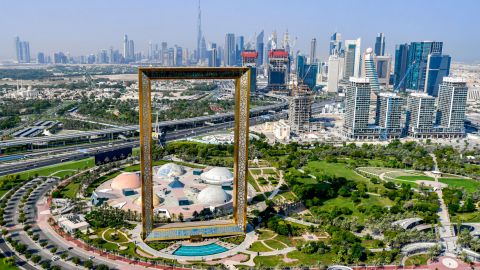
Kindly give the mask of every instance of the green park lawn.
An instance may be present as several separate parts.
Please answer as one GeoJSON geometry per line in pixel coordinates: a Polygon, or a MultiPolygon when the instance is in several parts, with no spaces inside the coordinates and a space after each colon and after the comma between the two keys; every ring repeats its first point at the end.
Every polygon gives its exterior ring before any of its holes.
{"type": "Polygon", "coordinates": [[[477,181],[472,179],[464,178],[439,178],[439,181],[446,184],[450,187],[459,188],[464,188],[467,192],[472,193],[479,190],[480,188],[480,181],[477,181]]]}
{"type": "Polygon", "coordinates": [[[80,183],[78,182],[72,181],[60,191],[62,198],[68,198],[73,199],[77,196],[76,195],[80,188],[80,183]]]}
{"type": "Polygon", "coordinates": [[[259,238],[257,239],[262,240],[273,238],[272,237],[276,234],[272,231],[268,230],[259,230],[258,232],[259,238]]]}
{"type": "Polygon", "coordinates": [[[267,247],[261,242],[254,242],[248,250],[256,252],[266,252],[273,251],[267,247]]]}
{"type": "Polygon", "coordinates": [[[0,269],[3,270],[18,270],[21,269],[16,266],[10,266],[4,263],[4,260],[3,255],[1,259],[0,257],[0,269]]]}
{"type": "Polygon", "coordinates": [[[257,183],[254,179],[250,172],[248,174],[248,183],[252,185],[253,187],[257,192],[261,190],[260,189],[257,183]]]}
{"type": "Polygon", "coordinates": [[[286,246],[280,242],[275,240],[265,240],[265,243],[270,247],[274,249],[279,250],[286,248],[286,246]]]}
{"type": "Polygon", "coordinates": [[[350,180],[358,181],[362,182],[366,182],[366,179],[355,172],[344,163],[329,163],[325,161],[311,161],[303,168],[312,172],[323,173],[329,175],[333,175],[339,177],[344,177],[350,180]]]}
{"type": "Polygon", "coordinates": [[[428,254],[418,254],[410,257],[405,261],[405,266],[406,266],[425,265],[427,265],[426,264],[428,260],[428,254]]]}
{"type": "MultiPolygon", "coordinates": [[[[95,166],[93,157],[77,161],[66,162],[58,164],[31,170],[20,172],[22,173],[14,174],[19,176],[21,180],[26,180],[30,177],[34,177],[35,175],[42,176],[49,176],[51,175],[61,177],[74,174],[76,170],[81,169],[94,167],[95,166]]],[[[4,195],[8,190],[0,189],[0,197],[4,195]]]]}
{"type": "Polygon", "coordinates": [[[423,180],[434,181],[434,178],[428,176],[420,175],[408,175],[403,176],[399,176],[395,178],[401,180],[414,181],[412,182],[419,180],[423,180]]]}
{"type": "Polygon", "coordinates": [[[480,222],[480,212],[478,211],[474,211],[476,212],[468,213],[456,213],[452,215],[451,216],[451,221],[452,223],[463,222],[469,223],[472,222],[480,222]]]}
{"type": "Polygon", "coordinates": [[[278,235],[277,236],[273,238],[275,240],[283,243],[287,245],[288,246],[294,246],[294,243],[292,242],[292,238],[288,237],[289,236],[278,235]]]}
{"type": "Polygon", "coordinates": [[[352,210],[352,216],[357,216],[362,222],[365,218],[365,215],[357,210],[360,205],[364,205],[368,206],[373,205],[377,205],[382,207],[389,206],[393,205],[393,202],[389,199],[385,197],[382,197],[370,195],[368,198],[362,198],[360,203],[354,203],[350,197],[345,197],[339,196],[335,198],[327,200],[320,206],[318,206],[318,209],[328,211],[335,207],[346,207],[352,210]]]}
{"type": "MultiPolygon", "coordinates": [[[[54,177],[55,176],[61,176],[59,171],[68,170],[75,170],[94,167],[95,166],[94,162],[94,158],[88,158],[83,160],[67,162],[40,168],[24,171],[18,174],[22,180],[27,180],[30,176],[34,176],[38,173],[38,176],[47,176],[51,175],[55,173],[54,177]]],[[[73,174],[73,171],[66,171],[65,173],[69,175],[73,174]]]]}

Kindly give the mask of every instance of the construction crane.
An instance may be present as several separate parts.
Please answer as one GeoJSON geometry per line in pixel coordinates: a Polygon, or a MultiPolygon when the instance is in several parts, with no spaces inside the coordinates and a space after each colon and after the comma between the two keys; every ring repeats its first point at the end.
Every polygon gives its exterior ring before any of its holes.
{"type": "Polygon", "coordinates": [[[403,84],[406,78],[414,66],[416,62],[416,59],[408,68],[404,75],[397,86],[395,87],[394,92],[398,92],[400,89],[400,88],[403,84]]]}

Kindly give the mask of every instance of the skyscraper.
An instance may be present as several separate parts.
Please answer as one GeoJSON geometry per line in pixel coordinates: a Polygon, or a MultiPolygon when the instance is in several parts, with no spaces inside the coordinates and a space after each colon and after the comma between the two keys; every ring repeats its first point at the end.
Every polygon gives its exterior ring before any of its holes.
{"type": "Polygon", "coordinates": [[[375,124],[379,130],[379,135],[381,139],[385,140],[391,138],[397,138],[401,137],[402,133],[402,111],[403,99],[395,93],[386,92],[382,92],[377,95],[376,113],[375,124]]]}
{"type": "Polygon", "coordinates": [[[338,85],[339,81],[342,77],[343,62],[343,58],[342,58],[335,54],[329,56],[328,65],[327,89],[328,92],[338,92],[338,85]]]}
{"type": "Polygon", "coordinates": [[[375,65],[377,72],[378,81],[380,85],[387,86],[390,84],[390,76],[391,60],[392,60],[390,55],[378,56],[373,56],[373,57],[375,64],[375,65]]]}
{"type": "Polygon", "coordinates": [[[256,70],[257,60],[259,53],[254,50],[243,50],[241,54],[242,62],[242,66],[247,67],[249,67],[251,71],[250,81],[251,89],[252,92],[256,91],[256,78],[257,72],[256,70]]]}
{"type": "Polygon", "coordinates": [[[341,34],[336,32],[331,36],[330,40],[329,53],[329,55],[337,54],[341,55],[342,53],[342,47],[341,34]]]}
{"type": "Polygon", "coordinates": [[[351,77],[349,81],[349,85],[347,86],[345,104],[345,116],[344,131],[349,138],[362,138],[363,134],[368,134],[369,115],[371,91],[370,83],[368,78],[361,78],[351,77]]]}
{"type": "Polygon", "coordinates": [[[30,63],[30,55],[29,42],[25,41],[21,41],[19,37],[15,37],[15,48],[17,60],[18,63],[30,63]]]}
{"type": "Polygon", "coordinates": [[[398,89],[402,91],[406,89],[405,87],[405,83],[404,82],[402,83],[402,79],[404,79],[408,66],[408,55],[409,45],[405,43],[405,44],[396,45],[395,54],[394,78],[394,89],[398,89]],[[401,82],[402,84],[400,85],[401,82]]]}
{"type": "Polygon", "coordinates": [[[368,47],[364,55],[364,59],[362,67],[362,73],[363,73],[365,77],[369,78],[370,83],[372,91],[376,92],[377,94],[380,90],[380,87],[378,79],[378,76],[374,60],[373,49],[368,47]]]}
{"type": "Polygon", "coordinates": [[[288,52],[283,49],[277,49],[269,51],[268,56],[268,89],[282,94],[288,94],[288,90],[287,86],[289,78],[290,62],[290,58],[288,52]]]}
{"type": "Polygon", "coordinates": [[[45,58],[45,56],[43,52],[38,52],[37,55],[37,63],[40,64],[44,64],[46,63],[45,58]]]}
{"type": "Polygon", "coordinates": [[[130,50],[129,49],[129,42],[128,37],[125,33],[123,43],[123,56],[125,60],[125,62],[129,62],[128,61],[130,58],[129,54],[130,50]]]}
{"type": "Polygon", "coordinates": [[[134,61],[136,60],[135,57],[135,47],[134,42],[133,40],[129,40],[128,49],[128,58],[130,61],[134,61]]]}
{"type": "Polygon", "coordinates": [[[420,91],[424,91],[425,87],[425,83],[427,63],[429,54],[442,54],[443,42],[423,41],[425,42],[411,42],[408,50],[407,71],[410,67],[410,71],[406,76],[405,83],[405,87],[408,89],[420,91]]]}
{"type": "Polygon", "coordinates": [[[385,52],[385,37],[383,33],[378,33],[378,34],[376,38],[375,47],[375,55],[379,56],[383,56],[385,52]]]}
{"type": "Polygon", "coordinates": [[[355,40],[346,40],[345,43],[345,52],[344,50],[345,58],[344,75],[344,79],[348,80],[351,77],[360,77],[361,61],[361,39],[359,38],[355,40]]]}
{"type": "Polygon", "coordinates": [[[437,53],[433,53],[428,55],[426,71],[425,86],[424,92],[425,92],[432,96],[437,97],[438,93],[439,86],[442,82],[444,77],[446,77],[449,75],[451,58],[449,55],[442,55],[437,53]]]}
{"type": "Polygon", "coordinates": [[[466,104],[468,90],[465,79],[458,77],[444,77],[442,83],[439,88],[437,122],[440,127],[444,129],[443,131],[454,135],[454,134],[463,135],[465,131],[464,127],[466,104]]]}
{"type": "Polygon", "coordinates": [[[296,69],[298,84],[303,84],[307,85],[312,91],[316,85],[316,82],[318,70],[318,65],[317,63],[313,63],[307,64],[307,60],[305,56],[299,54],[297,57],[296,69]]]}
{"type": "Polygon", "coordinates": [[[256,40],[256,50],[258,53],[259,54],[257,60],[257,67],[263,66],[264,62],[264,32],[263,30],[257,35],[256,40]]]}
{"type": "Polygon", "coordinates": [[[407,101],[407,105],[406,122],[405,126],[407,131],[410,136],[417,138],[422,138],[429,137],[433,129],[434,118],[435,108],[435,98],[425,93],[414,92],[409,95],[407,101]]]}
{"type": "Polygon", "coordinates": [[[161,45],[161,61],[163,66],[167,66],[168,56],[168,46],[167,42],[162,42],[161,45]]]}
{"type": "Polygon", "coordinates": [[[198,4],[198,8],[197,27],[197,44],[196,48],[195,59],[196,61],[200,61],[202,56],[202,50],[201,45],[202,39],[201,20],[201,15],[200,0],[199,0],[198,4]]]}
{"type": "Polygon", "coordinates": [[[227,33],[225,38],[224,61],[224,66],[234,66],[236,62],[235,40],[235,35],[232,33],[227,33]]]}
{"type": "Polygon", "coordinates": [[[236,56],[236,64],[237,66],[241,66],[242,64],[242,58],[241,54],[244,49],[244,36],[238,36],[237,35],[235,44],[236,56]]]}
{"type": "Polygon", "coordinates": [[[175,45],[174,48],[174,66],[182,66],[183,64],[183,52],[182,47],[175,45]]]}
{"type": "Polygon", "coordinates": [[[289,101],[289,108],[288,119],[290,127],[292,132],[296,134],[308,132],[310,128],[310,119],[312,114],[311,109],[312,101],[311,90],[305,85],[298,85],[294,90],[291,97],[289,101]]]}
{"type": "Polygon", "coordinates": [[[310,63],[314,63],[318,62],[316,60],[316,49],[317,45],[316,42],[317,44],[316,38],[314,38],[311,40],[310,57],[310,63]]]}

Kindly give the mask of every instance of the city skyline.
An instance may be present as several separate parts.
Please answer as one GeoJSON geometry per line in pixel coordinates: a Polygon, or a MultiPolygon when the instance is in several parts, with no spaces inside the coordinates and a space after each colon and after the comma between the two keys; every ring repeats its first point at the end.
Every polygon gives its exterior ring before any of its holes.
{"type": "MultiPolygon", "coordinates": [[[[394,55],[394,45],[414,41],[433,40],[443,41],[445,45],[444,51],[451,56],[453,61],[462,62],[475,62],[480,60],[480,53],[476,48],[480,42],[480,37],[469,34],[468,27],[480,24],[479,18],[474,16],[474,11],[479,4],[473,1],[464,1],[462,6],[445,1],[432,7],[427,1],[421,2],[383,3],[379,6],[373,1],[358,3],[351,1],[340,1],[336,3],[305,1],[300,3],[267,1],[258,3],[248,0],[235,7],[235,12],[227,11],[235,5],[221,1],[205,0],[201,2],[202,22],[202,34],[208,42],[222,44],[227,33],[245,36],[245,43],[255,42],[255,34],[265,31],[265,42],[274,29],[280,38],[287,29],[293,39],[298,38],[294,51],[299,50],[304,54],[309,54],[312,37],[317,39],[317,57],[323,61],[327,60],[330,35],[336,31],[340,32],[344,40],[362,37],[362,50],[374,46],[376,35],[381,32],[385,34],[386,54],[394,55]],[[416,8],[409,11],[409,18],[398,11],[409,4],[415,4],[416,8]],[[374,14],[375,20],[364,20],[363,12],[374,14]],[[277,16],[282,12],[289,15],[283,18],[277,16]],[[258,18],[255,23],[249,22],[249,18],[258,18]],[[438,17],[442,13],[449,12],[448,16],[438,17]],[[346,4],[351,6],[351,9],[345,9],[346,4]],[[297,12],[288,14],[292,9],[297,12]],[[453,9],[461,12],[450,12],[453,9]]],[[[34,2],[10,3],[1,7],[4,13],[0,19],[1,25],[8,25],[15,20],[15,27],[1,29],[0,60],[15,60],[15,49],[12,43],[16,36],[30,43],[31,56],[35,56],[39,51],[49,55],[60,51],[74,55],[85,55],[113,47],[122,51],[122,41],[125,34],[135,41],[135,50],[147,53],[149,41],[160,43],[164,41],[192,50],[197,47],[198,0],[174,2],[147,2],[132,7],[123,1],[95,3],[94,8],[86,2],[81,3],[54,1],[55,5],[41,5],[34,2]],[[18,10],[22,11],[21,21],[17,19],[18,10]]]]}

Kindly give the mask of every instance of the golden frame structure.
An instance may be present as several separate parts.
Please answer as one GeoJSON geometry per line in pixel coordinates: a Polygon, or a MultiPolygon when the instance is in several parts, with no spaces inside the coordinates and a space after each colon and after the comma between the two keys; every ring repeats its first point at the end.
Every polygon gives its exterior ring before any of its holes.
{"type": "MultiPolygon", "coordinates": [[[[246,219],[247,207],[247,189],[249,123],[250,89],[250,74],[251,72],[249,68],[139,68],[138,74],[139,92],[140,140],[141,177],[142,185],[141,189],[142,201],[142,238],[146,239],[147,237],[153,240],[161,240],[156,236],[148,237],[154,230],[159,231],[166,230],[161,228],[154,229],[153,198],[152,142],[151,80],[157,80],[205,79],[235,79],[235,108],[234,131],[234,178],[233,201],[233,223],[218,225],[219,227],[232,226],[238,231],[245,232],[247,223],[246,219]]],[[[226,235],[231,234],[227,232],[221,235],[226,235]]],[[[193,224],[190,229],[196,228],[193,224]]],[[[183,230],[189,227],[182,227],[183,230]]]]}

